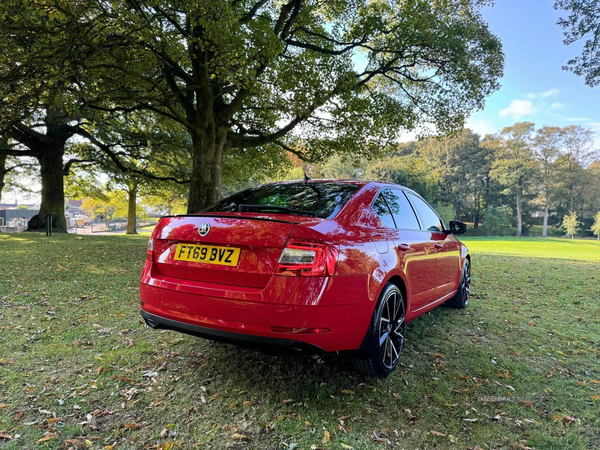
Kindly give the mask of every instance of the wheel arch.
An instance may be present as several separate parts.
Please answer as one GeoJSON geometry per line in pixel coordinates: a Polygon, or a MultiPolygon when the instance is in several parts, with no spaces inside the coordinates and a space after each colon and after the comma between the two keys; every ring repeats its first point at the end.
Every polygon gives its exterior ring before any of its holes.
{"type": "Polygon", "coordinates": [[[403,277],[398,273],[394,273],[385,278],[381,283],[377,293],[377,300],[374,304],[371,314],[369,327],[364,337],[360,347],[357,350],[345,352],[356,357],[361,357],[368,356],[373,350],[372,340],[373,332],[373,315],[379,303],[383,291],[388,284],[393,284],[401,291],[405,305],[405,311],[408,311],[408,301],[407,286],[403,277]]]}
{"type": "Polygon", "coordinates": [[[386,284],[391,283],[398,287],[403,297],[404,302],[406,308],[408,305],[408,296],[407,291],[406,284],[403,278],[399,274],[395,274],[388,279],[385,284],[383,282],[382,285],[383,285],[380,291],[379,295],[381,295],[381,291],[384,289],[386,284]]]}

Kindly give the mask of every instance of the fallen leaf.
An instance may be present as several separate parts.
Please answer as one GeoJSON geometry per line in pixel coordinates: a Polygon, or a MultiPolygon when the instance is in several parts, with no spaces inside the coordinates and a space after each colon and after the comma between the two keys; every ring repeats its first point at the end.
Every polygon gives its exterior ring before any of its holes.
{"type": "Polygon", "coordinates": [[[43,437],[38,440],[38,444],[41,443],[46,442],[46,441],[58,438],[58,433],[52,433],[46,432],[43,437]]]}
{"type": "Polygon", "coordinates": [[[1,431],[0,434],[0,439],[10,440],[13,438],[5,431],[1,431]]]}
{"type": "Polygon", "coordinates": [[[164,439],[165,438],[166,438],[168,434],[168,430],[167,428],[163,428],[161,432],[160,433],[160,437],[164,439]]]}
{"type": "Polygon", "coordinates": [[[430,434],[437,436],[440,436],[445,437],[446,435],[437,431],[432,430],[431,432],[430,430],[430,434]]]}
{"type": "Polygon", "coordinates": [[[247,407],[248,406],[252,405],[253,402],[251,401],[244,401],[243,404],[243,406],[247,407]]]}
{"type": "Polygon", "coordinates": [[[328,443],[330,440],[330,433],[326,430],[324,430],[324,434],[323,443],[328,443]]]}
{"type": "Polygon", "coordinates": [[[600,395],[594,395],[590,397],[592,401],[596,401],[596,400],[600,399],[600,395]]]}
{"type": "Polygon", "coordinates": [[[238,441],[249,441],[249,439],[247,436],[237,433],[236,433],[231,436],[232,441],[233,440],[238,441]]]}
{"type": "Polygon", "coordinates": [[[137,430],[141,428],[138,424],[134,423],[128,423],[122,426],[126,429],[137,430]]]}
{"type": "Polygon", "coordinates": [[[349,395],[354,395],[354,391],[345,389],[345,390],[340,391],[344,394],[349,395]]]}
{"type": "Polygon", "coordinates": [[[287,399],[285,400],[284,400],[281,402],[285,404],[294,402],[294,400],[292,399],[287,399]]]}
{"type": "Polygon", "coordinates": [[[572,417],[567,415],[563,415],[565,416],[562,416],[562,420],[565,425],[565,426],[569,427],[570,426],[577,421],[576,420],[574,417],[572,417]]]}

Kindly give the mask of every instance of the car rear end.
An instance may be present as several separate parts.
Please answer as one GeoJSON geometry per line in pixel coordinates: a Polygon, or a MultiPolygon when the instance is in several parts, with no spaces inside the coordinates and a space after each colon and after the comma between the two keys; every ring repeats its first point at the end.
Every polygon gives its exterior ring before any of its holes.
{"type": "Polygon", "coordinates": [[[246,193],[237,194],[198,214],[162,218],[149,241],[146,261],[140,281],[141,314],[151,327],[172,329],[212,339],[255,346],[266,346],[295,351],[313,352],[353,349],[359,346],[367,326],[363,324],[369,305],[363,301],[364,277],[336,276],[336,267],[340,246],[331,234],[323,231],[338,225],[334,219],[360,189],[361,185],[332,184],[292,185],[283,183],[259,191],[261,187],[246,193]]]}

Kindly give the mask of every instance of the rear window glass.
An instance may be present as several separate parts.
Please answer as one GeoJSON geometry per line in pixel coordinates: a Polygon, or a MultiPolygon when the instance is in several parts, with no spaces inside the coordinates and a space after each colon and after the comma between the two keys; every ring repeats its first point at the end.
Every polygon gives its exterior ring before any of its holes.
{"type": "Polygon", "coordinates": [[[257,207],[250,210],[261,212],[260,206],[271,206],[287,209],[291,211],[263,209],[267,212],[275,212],[301,215],[303,211],[320,218],[330,218],[336,215],[348,201],[359,189],[360,185],[341,183],[298,182],[294,183],[271,184],[254,187],[230,196],[205,209],[204,212],[235,212],[240,211],[240,205],[252,205],[257,207]]]}

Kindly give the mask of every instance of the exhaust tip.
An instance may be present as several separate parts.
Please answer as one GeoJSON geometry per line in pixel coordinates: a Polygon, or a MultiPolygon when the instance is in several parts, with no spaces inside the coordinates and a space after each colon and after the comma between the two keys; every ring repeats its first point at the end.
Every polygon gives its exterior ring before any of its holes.
{"type": "Polygon", "coordinates": [[[145,318],[145,321],[147,325],[154,329],[155,329],[158,327],[159,323],[151,319],[147,318],[145,318]]]}

